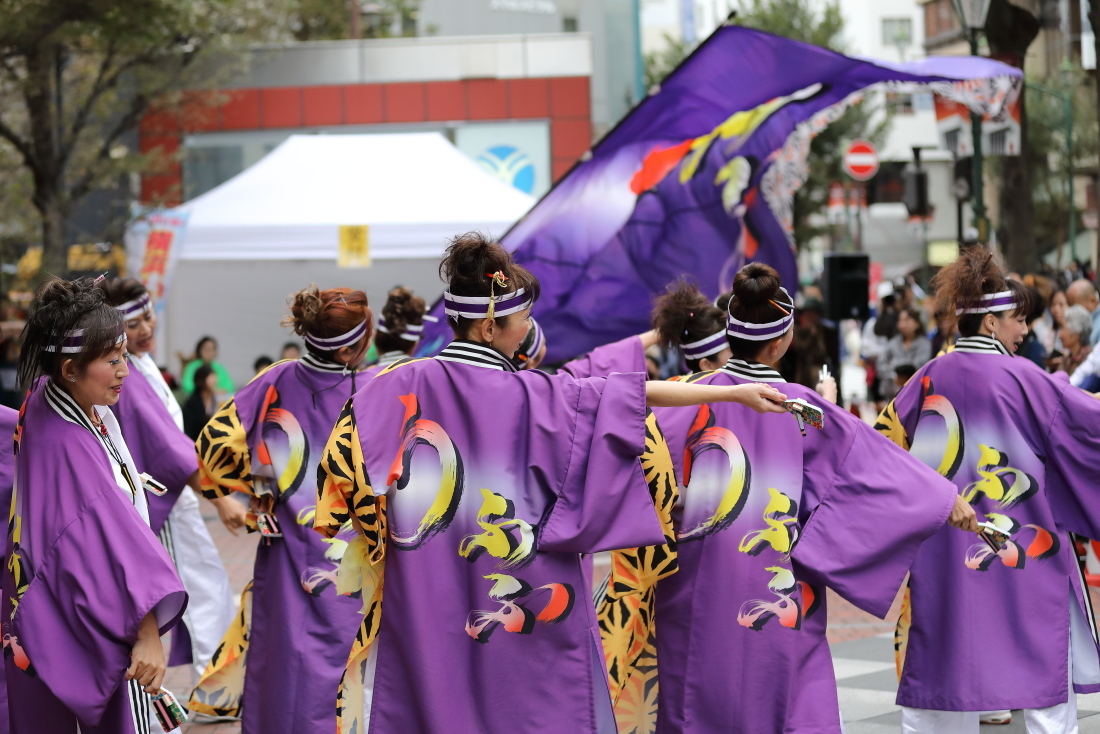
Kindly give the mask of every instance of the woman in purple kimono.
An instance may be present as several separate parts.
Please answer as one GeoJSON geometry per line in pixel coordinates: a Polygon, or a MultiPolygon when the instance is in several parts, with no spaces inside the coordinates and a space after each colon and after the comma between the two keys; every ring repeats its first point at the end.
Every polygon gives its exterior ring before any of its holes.
{"type": "Polygon", "coordinates": [[[166,666],[160,636],[182,615],[188,597],[164,548],[149,529],[145,482],[134,464],[113,414],[108,409],[126,388],[125,333],[119,313],[105,303],[102,294],[89,278],[71,282],[54,278],[42,284],[23,332],[19,371],[22,384],[33,385],[21,411],[16,433],[15,488],[8,530],[7,569],[3,579],[2,624],[10,724],[13,734],[80,731],[89,734],[143,734],[150,731],[148,694],[158,692],[166,666]]]}
{"type": "Polygon", "coordinates": [[[426,309],[425,301],[406,288],[396,287],[389,292],[376,327],[374,338],[375,347],[379,354],[379,361],[364,372],[367,377],[373,377],[397,361],[411,357],[422,335],[426,318],[426,309]]]}
{"type": "Polygon", "coordinates": [[[342,567],[362,588],[368,611],[354,643],[337,702],[340,733],[400,734],[563,731],[573,734],[610,734],[615,728],[593,607],[586,600],[579,554],[661,542],[665,535],[654,502],[643,454],[659,440],[646,405],[697,405],[707,401],[737,401],[763,412],[776,412],[781,393],[765,385],[706,387],[647,381],[641,372],[586,379],[516,369],[511,359],[529,330],[529,311],[538,294],[538,281],[497,244],[472,233],[453,241],[442,264],[446,308],[456,339],[436,357],[395,364],[364,386],[344,409],[322,458],[316,528],[329,537],[351,522],[358,534],[350,549],[359,565],[342,567]]]}
{"type": "Polygon", "coordinates": [[[324,539],[312,530],[316,502],[315,479],[323,448],[343,406],[365,378],[356,372],[370,341],[373,321],[365,293],[347,288],[319,289],[314,285],[294,295],[290,315],[285,321],[305,342],[306,352],[300,359],[277,362],[255,377],[211,418],[197,442],[204,494],[215,499],[238,492],[250,497],[249,526],[261,534],[252,583],[244,596],[238,621],[230,627],[188,706],[211,716],[240,715],[244,734],[296,734],[333,731],[336,714],[332,703],[363,606],[357,588],[339,572],[354,533],[349,523],[324,539]]]}
{"type": "MultiPolygon", "coordinates": [[[[137,468],[167,487],[166,494],[149,496],[150,525],[172,557],[190,599],[181,624],[173,630],[170,665],[191,664],[193,684],[204,670],[233,617],[233,601],[228,578],[213,541],[200,514],[198,498],[198,463],[193,442],[183,432],[183,412],[153,359],[157,316],[146,287],[133,278],[117,278],[100,284],[108,303],[121,313],[127,336],[127,360],[130,372],[126,390],[111,409],[119,423],[137,468]]],[[[244,506],[228,497],[212,501],[224,523],[233,531],[244,524],[244,506]]]]}
{"type": "Polygon", "coordinates": [[[795,307],[773,268],[751,263],[737,274],[724,330],[731,357],[719,370],[694,374],[684,381],[694,385],[731,386],[761,381],[775,385],[790,397],[820,408],[822,427],[805,427],[799,419],[764,420],[736,405],[708,405],[698,409],[670,408],[655,411],[675,464],[680,496],[671,501],[675,539],[663,546],[614,555],[607,596],[600,615],[611,680],[617,689],[616,710],[622,731],[822,734],[842,731],[832,664],[826,637],[825,585],[874,615],[884,618],[921,543],[947,522],[971,528],[974,514],[941,477],[875,435],[872,428],[807,388],[785,382],[774,368],[791,343],[795,307]],[[638,614],[634,596],[655,596],[654,614],[638,614]],[[655,631],[656,661],[648,646],[655,631]]]}
{"type": "Polygon", "coordinates": [[[1095,479],[1100,460],[1100,401],[1014,354],[1026,333],[1031,298],[1025,286],[1008,278],[998,258],[985,247],[968,248],[933,281],[940,312],[955,314],[960,336],[953,350],[922,367],[881,415],[877,428],[948,479],[987,524],[989,543],[952,533],[940,533],[922,548],[914,563],[896,638],[900,679],[898,696],[905,732],[977,733],[978,712],[1022,708],[1028,733],[1077,731],[1075,694],[1100,691],[1100,660],[1093,615],[1071,534],[1100,539],[1100,497],[1095,479]]]}

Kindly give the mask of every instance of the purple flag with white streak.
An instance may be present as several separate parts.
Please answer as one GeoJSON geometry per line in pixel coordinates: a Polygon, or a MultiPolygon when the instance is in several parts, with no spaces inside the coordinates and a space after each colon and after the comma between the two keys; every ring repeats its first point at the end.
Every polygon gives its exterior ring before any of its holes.
{"type": "MultiPolygon", "coordinates": [[[[683,273],[695,278],[704,292],[712,297],[729,288],[736,271],[748,261],[762,261],[776,268],[789,288],[799,283],[793,237],[792,197],[806,180],[811,138],[875,87],[901,92],[931,91],[998,118],[1020,93],[1021,71],[999,62],[979,57],[936,57],[901,64],[859,59],[729,23],[719,28],[652,93],[612,130],[505,236],[503,242],[542,282],[542,296],[533,309],[547,336],[549,361],[559,361],[647,329],[652,298],[683,273]]],[[[442,319],[427,328],[420,352],[435,353],[451,336],[439,302],[432,310],[442,319]]]]}

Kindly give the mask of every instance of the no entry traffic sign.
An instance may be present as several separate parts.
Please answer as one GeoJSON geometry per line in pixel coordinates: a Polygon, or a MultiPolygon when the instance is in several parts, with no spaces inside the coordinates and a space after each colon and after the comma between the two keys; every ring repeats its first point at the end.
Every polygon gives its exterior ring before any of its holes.
{"type": "Polygon", "coordinates": [[[866,181],[874,177],[879,168],[879,158],[877,150],[871,142],[864,140],[858,140],[851,143],[845,153],[843,160],[843,167],[846,173],[857,181],[866,181]]]}

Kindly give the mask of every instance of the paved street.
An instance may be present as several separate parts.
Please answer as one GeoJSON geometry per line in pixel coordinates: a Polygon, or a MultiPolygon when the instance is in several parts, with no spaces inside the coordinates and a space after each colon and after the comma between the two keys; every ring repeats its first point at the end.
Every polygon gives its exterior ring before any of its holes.
{"type": "MultiPolygon", "coordinates": [[[[900,730],[900,711],[895,704],[896,682],[892,636],[893,625],[871,617],[829,592],[829,636],[839,688],[839,697],[847,734],[897,734],[900,730]]],[[[220,551],[235,592],[239,593],[250,578],[257,538],[242,533],[234,538],[221,526],[209,505],[204,505],[204,517],[220,551]]],[[[1100,734],[1100,693],[1078,697],[1081,734],[1100,734]]],[[[193,734],[240,734],[240,724],[192,724],[184,725],[183,731],[193,734]]],[[[170,671],[165,685],[183,699],[190,693],[186,669],[178,668],[170,671]]],[[[1014,734],[1024,732],[1022,717],[1018,717],[1008,726],[982,726],[983,733],[1014,734]]],[[[1100,600],[1100,595],[1094,594],[1094,607],[1100,600]]]]}

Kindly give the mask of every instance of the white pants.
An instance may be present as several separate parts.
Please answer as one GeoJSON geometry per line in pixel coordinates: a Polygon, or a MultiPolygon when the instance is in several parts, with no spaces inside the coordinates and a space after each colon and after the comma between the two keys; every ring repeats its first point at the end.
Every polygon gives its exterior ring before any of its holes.
{"type": "MultiPolygon", "coordinates": [[[[902,707],[902,734],[979,734],[980,725],[979,718],[984,712],[964,712],[932,710],[902,707]]],[[[1070,650],[1068,702],[1041,709],[1027,709],[1023,711],[1026,730],[1029,734],[1078,734],[1076,694],[1073,689],[1073,656],[1070,650]]],[[[1076,601],[1071,599],[1071,606],[1076,609],[1076,601]]]]}
{"type": "MultiPolygon", "coordinates": [[[[980,729],[979,720],[980,712],[965,712],[943,711],[902,707],[902,734],[978,734],[980,729]]],[[[1023,710],[1027,734],[1078,734],[1076,695],[1071,692],[1070,699],[1067,703],[1041,709],[1023,710]]]]}
{"type": "Polygon", "coordinates": [[[189,598],[183,619],[191,638],[193,661],[193,683],[197,682],[232,621],[234,614],[233,597],[225,570],[217,550],[201,516],[198,497],[189,487],[185,487],[171,511],[160,537],[172,557],[189,598]]]}

